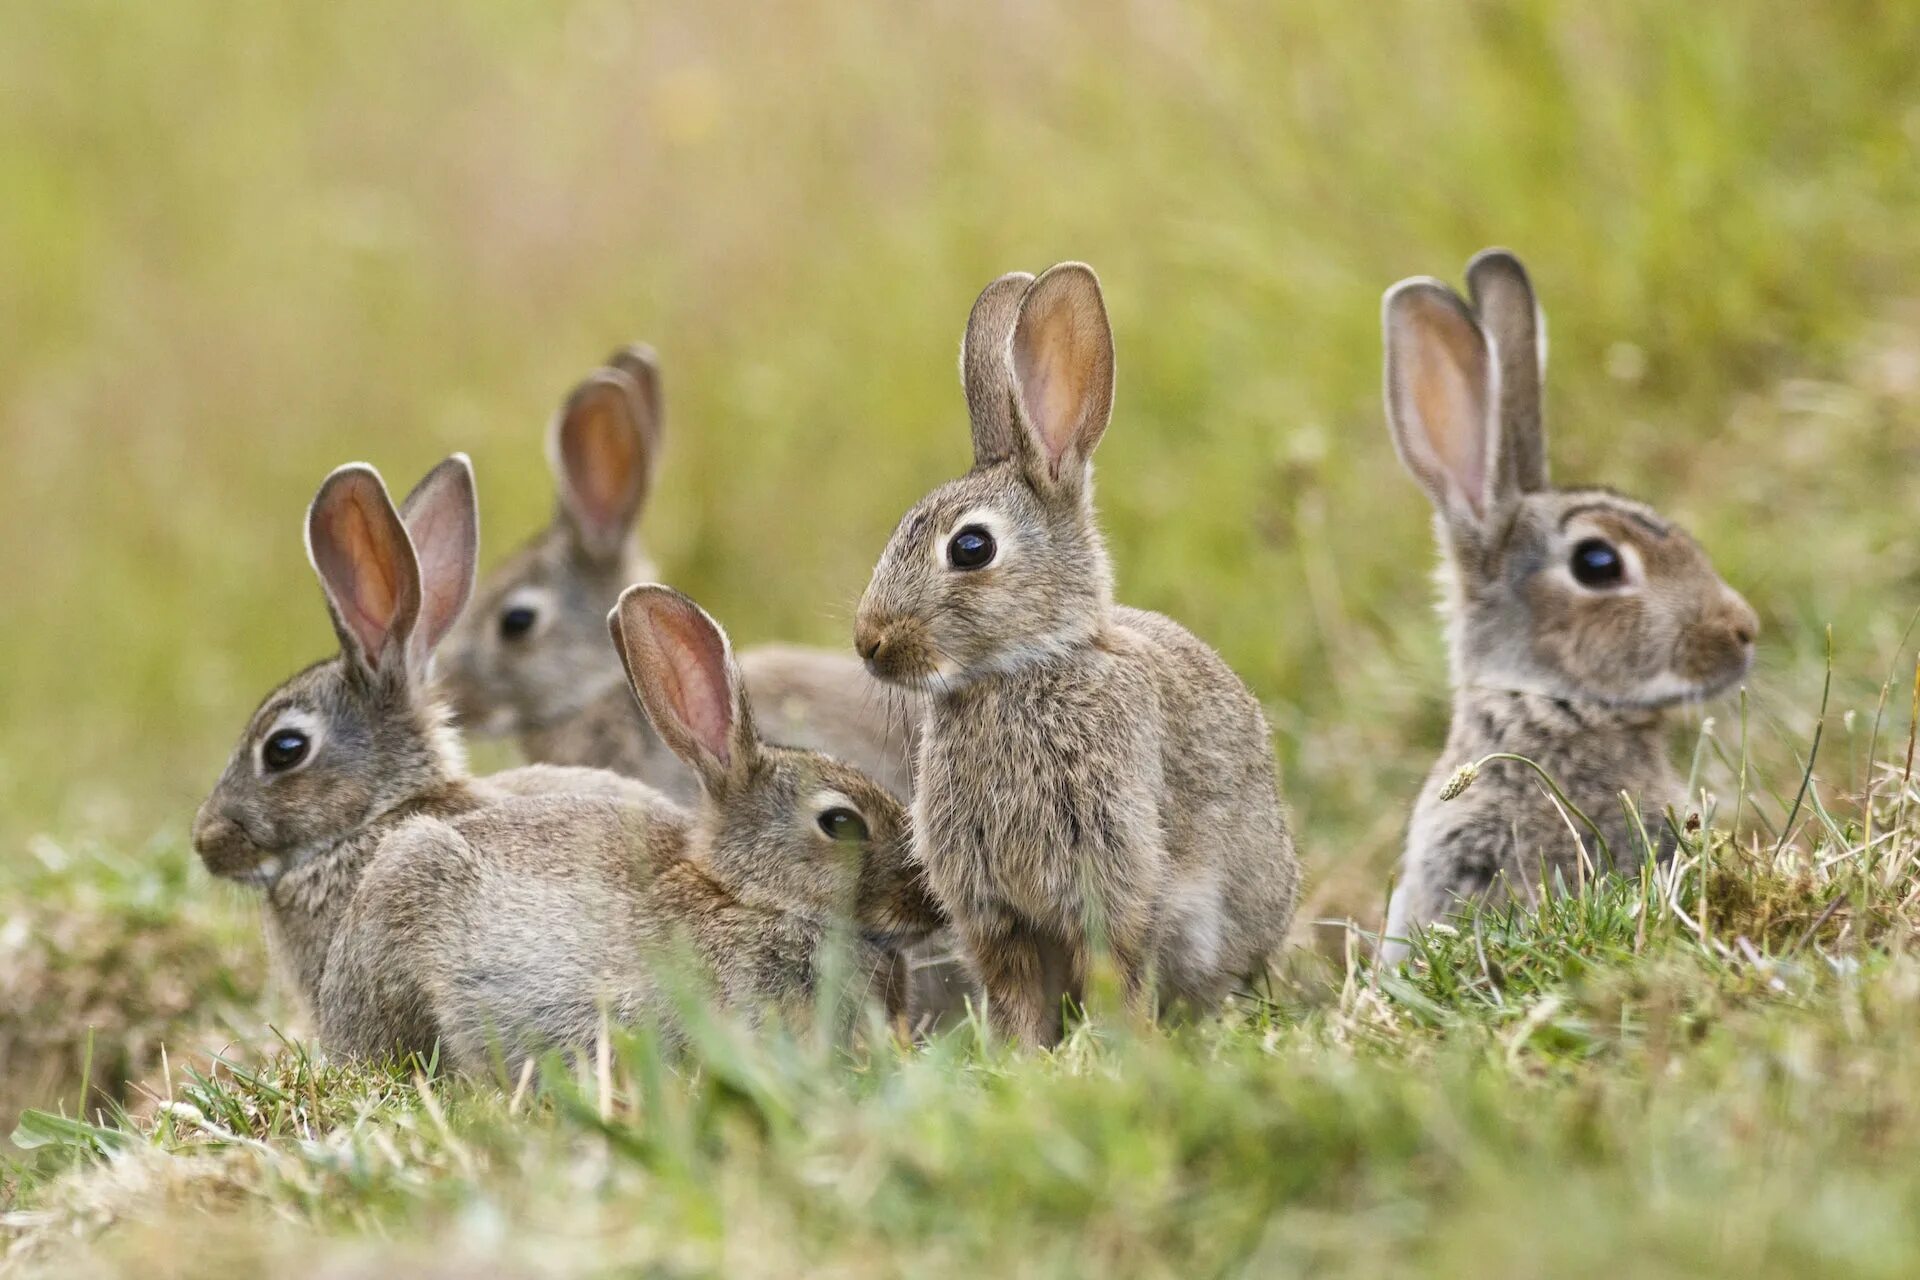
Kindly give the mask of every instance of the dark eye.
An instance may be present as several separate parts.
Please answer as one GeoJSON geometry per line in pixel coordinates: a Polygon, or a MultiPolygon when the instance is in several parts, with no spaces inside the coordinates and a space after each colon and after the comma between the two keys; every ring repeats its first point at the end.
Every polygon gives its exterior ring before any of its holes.
{"type": "Polygon", "coordinates": [[[1578,582],[1587,587],[1604,587],[1618,584],[1624,576],[1624,562],[1618,550],[1607,541],[1597,538],[1587,538],[1578,543],[1572,552],[1571,571],[1578,582]]]}
{"type": "Polygon", "coordinates": [[[996,542],[985,528],[970,524],[954,534],[948,545],[948,555],[950,563],[955,569],[964,570],[978,569],[991,562],[996,552],[996,542]]]}
{"type": "Polygon", "coordinates": [[[865,841],[868,837],[868,828],[863,818],[851,809],[839,807],[826,810],[819,816],[818,825],[825,834],[836,841],[865,841]]]}
{"type": "Polygon", "coordinates": [[[537,619],[537,612],[531,606],[513,606],[503,611],[499,624],[502,637],[508,639],[515,639],[526,635],[533,627],[537,619]]]}
{"type": "Polygon", "coordinates": [[[294,767],[307,757],[310,747],[309,737],[299,730],[285,729],[274,733],[264,743],[262,749],[262,762],[269,771],[283,771],[294,767]]]}

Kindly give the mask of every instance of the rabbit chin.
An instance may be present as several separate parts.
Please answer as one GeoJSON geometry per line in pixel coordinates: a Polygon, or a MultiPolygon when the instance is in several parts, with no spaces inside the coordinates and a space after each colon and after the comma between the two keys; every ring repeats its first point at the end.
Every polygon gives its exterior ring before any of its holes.
{"type": "Polygon", "coordinates": [[[1632,699],[1633,704],[1648,709],[1656,709],[1709,700],[1725,692],[1740,682],[1750,669],[1750,658],[1707,680],[1689,679],[1671,671],[1665,672],[1645,683],[1632,699]]]}
{"type": "Polygon", "coordinates": [[[1551,675],[1529,677],[1523,673],[1486,671],[1468,672],[1464,686],[1491,691],[1503,691],[1602,707],[1621,712],[1655,712],[1682,705],[1710,700],[1736,685],[1747,674],[1750,659],[1706,681],[1690,679],[1670,670],[1663,671],[1626,690],[1590,690],[1573,681],[1551,675]]]}
{"type": "Polygon", "coordinates": [[[1010,675],[1066,657],[1089,642],[1096,631],[1092,626],[1076,625],[1010,642],[974,659],[964,666],[941,654],[935,664],[941,688],[955,689],[988,677],[1010,675]]]}
{"type": "Polygon", "coordinates": [[[259,856],[250,866],[222,870],[214,874],[236,883],[263,890],[270,890],[287,875],[311,863],[337,846],[339,841],[324,840],[317,842],[274,851],[258,850],[259,856]]]}
{"type": "Polygon", "coordinates": [[[208,870],[217,877],[235,883],[262,889],[270,888],[288,869],[289,856],[285,854],[264,852],[255,848],[251,851],[256,855],[252,861],[244,865],[222,865],[216,868],[209,863],[208,870]]]}
{"type": "Polygon", "coordinates": [[[287,859],[281,855],[274,854],[266,856],[249,868],[229,874],[229,878],[239,883],[262,889],[270,888],[287,870],[287,859]]]}

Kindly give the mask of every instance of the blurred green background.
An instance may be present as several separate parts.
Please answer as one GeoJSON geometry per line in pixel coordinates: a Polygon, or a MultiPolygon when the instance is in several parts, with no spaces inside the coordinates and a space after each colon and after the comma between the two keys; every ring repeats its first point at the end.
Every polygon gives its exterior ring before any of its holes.
{"type": "Polygon", "coordinates": [[[1837,704],[1867,705],[1920,595],[1920,163],[1920,8],[1909,3],[1230,3],[613,4],[63,3],[0,8],[0,876],[80,840],[132,851],[178,838],[256,698],[332,642],[298,534],[303,506],[328,468],[366,458],[401,489],[450,449],[475,457],[490,560],[544,519],[551,496],[539,436],[561,393],[617,342],[651,340],[667,371],[669,452],[644,530],[669,579],[707,604],[744,644],[778,637],[847,644],[852,607],[898,514],[968,459],[954,355],[969,302],[991,276],[1080,257],[1101,271],[1118,337],[1118,410],[1097,467],[1124,600],[1172,613],[1219,647],[1267,701],[1315,885],[1304,916],[1376,911],[1412,789],[1443,734],[1446,702],[1425,504],[1394,463],[1378,405],[1380,291],[1406,274],[1457,275],[1483,244],[1509,244],[1531,265],[1552,322],[1549,419],[1557,476],[1634,490],[1693,527],[1766,619],[1754,707],[1804,731],[1817,707],[1825,625],[1836,631],[1837,704]]]}

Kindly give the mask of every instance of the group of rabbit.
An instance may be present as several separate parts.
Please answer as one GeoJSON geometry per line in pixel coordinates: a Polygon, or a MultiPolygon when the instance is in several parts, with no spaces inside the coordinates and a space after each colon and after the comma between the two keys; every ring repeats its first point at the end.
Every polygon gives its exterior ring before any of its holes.
{"type": "MultiPolygon", "coordinates": [[[[976,1006],[996,1033],[1030,1046],[1056,1043],[1097,959],[1110,957],[1132,1009],[1213,1010],[1284,946],[1299,896],[1300,871],[1261,704],[1214,650],[1167,616],[1119,605],[1093,502],[1091,457],[1108,425],[1116,377],[1112,333],[1095,273],[1073,262],[993,281],[972,306],[960,351],[974,466],[909,509],[883,552],[858,609],[852,652],[769,645],[737,654],[714,618],[655,578],[634,534],[660,452],[664,400],[653,353],[629,347],[571,391],[548,430],[557,515],[475,592],[478,511],[471,468],[458,454],[433,469],[396,508],[373,468],[350,464],[327,477],[307,512],[306,541],[341,647],[262,701],[194,823],[193,842],[210,871],[263,891],[271,950],[337,1055],[432,1054],[472,1072],[589,1044],[611,1024],[682,1025],[689,991],[745,1017],[813,1018],[831,974],[915,1030],[976,1006]],[[478,778],[466,771],[459,732],[515,736],[531,764],[478,778]]],[[[1414,809],[1381,957],[1398,963],[1410,936],[1469,900],[1522,896],[1670,850],[1684,787],[1667,759],[1662,712],[1732,686],[1748,669],[1758,622],[1689,536],[1642,504],[1606,490],[1549,487],[1541,415],[1545,327],[1524,269],[1510,253],[1489,249],[1468,266],[1468,297],[1425,277],[1397,284],[1384,299],[1386,417],[1400,458],[1434,503],[1455,694],[1449,741],[1414,809]],[[1478,783],[1463,796],[1447,783],[1479,761],[1478,783]]]]}

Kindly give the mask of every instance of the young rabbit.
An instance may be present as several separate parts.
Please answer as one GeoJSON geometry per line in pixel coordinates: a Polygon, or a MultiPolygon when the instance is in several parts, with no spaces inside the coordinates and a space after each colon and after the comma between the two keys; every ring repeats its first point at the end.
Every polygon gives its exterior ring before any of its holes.
{"type": "Polygon", "coordinates": [[[962,346],[962,375],[972,423],[974,469],[936,490],[905,515],[879,562],[858,612],[855,644],[877,677],[929,694],[916,767],[915,847],[983,985],[993,1027],[1028,1044],[1051,1044],[1061,1035],[1061,996],[1079,997],[1092,946],[1103,941],[1114,952],[1131,998],[1144,1004],[1155,978],[1163,995],[1205,1010],[1264,964],[1285,939],[1297,897],[1298,870],[1262,710],[1216,652],[1168,618],[1113,603],[1111,569],[1093,509],[1090,457],[1108,424],[1114,381],[1112,337],[1095,273],[1075,263],[995,280],[974,304],[962,346]]]}
{"type": "Polygon", "coordinates": [[[1532,768],[1515,761],[1491,761],[1464,793],[1443,801],[1443,790],[1462,766],[1495,752],[1519,754],[1541,766],[1601,831],[1615,867],[1632,868],[1646,853],[1617,797],[1632,794],[1659,855],[1673,846],[1662,812],[1684,804],[1683,783],[1668,761],[1664,711],[1681,701],[1711,697],[1738,682],[1749,668],[1758,623],[1754,611],[1716,573],[1698,543],[1645,505],[1607,490],[1550,487],[1542,418],[1545,329],[1527,274],[1513,254],[1492,248],[1467,266],[1470,304],[1441,282],[1416,277],[1389,289],[1383,303],[1386,414],[1398,455],[1435,505],[1454,692],[1452,728],[1411,818],[1401,882],[1391,900],[1381,956],[1390,963],[1405,957],[1408,931],[1445,916],[1461,899],[1531,898],[1544,886],[1578,883],[1583,864],[1610,870],[1592,831],[1556,803],[1532,768]]]}
{"type": "MultiPolygon", "coordinates": [[[[752,1018],[771,1008],[792,1020],[812,1014],[828,942],[842,924],[849,928],[856,991],[876,984],[893,952],[944,923],[908,853],[907,819],[898,801],[861,772],[817,753],[770,746],[756,732],[750,701],[723,630],[691,600],[662,586],[633,586],[607,619],[634,690],[663,739],[700,778],[701,800],[695,812],[543,797],[412,822],[382,849],[343,927],[342,983],[364,986],[366,975],[398,969],[414,984],[449,1062],[474,1071],[503,1060],[512,1068],[540,1048],[590,1045],[603,1022],[656,1021],[673,1029],[678,964],[725,1005],[752,1018]]],[[[387,1046],[361,1040],[349,1010],[328,1039],[367,1054],[387,1046]]]]}
{"type": "MultiPolygon", "coordinates": [[[[515,734],[528,760],[609,768],[641,779],[684,801],[698,795],[698,777],[659,739],[634,704],[605,635],[605,613],[626,585],[658,576],[632,532],[650,488],[661,442],[663,407],[659,370],[651,349],[636,344],[621,351],[569,394],[549,428],[548,451],[559,497],[554,520],[490,576],[475,607],[447,640],[440,666],[441,679],[463,725],[487,734],[515,734]]],[[[741,666],[771,739],[827,752],[874,775],[898,796],[908,795],[913,712],[907,700],[875,683],[852,656],[781,644],[742,653],[741,666]]]]}
{"type": "Polygon", "coordinates": [[[210,872],[263,890],[271,952],[310,1008],[316,1006],[340,919],[383,840],[414,817],[464,814],[511,794],[556,791],[594,792],[633,803],[663,802],[639,783],[597,770],[533,767],[482,779],[470,778],[442,708],[424,688],[429,657],[472,591],[478,514],[470,466],[457,454],[431,471],[396,513],[377,473],[364,465],[345,466],[326,478],[307,514],[307,547],[340,642],[340,653],[301,672],[269,694],[253,714],[221,778],[196,815],[192,840],[210,872]]]}

